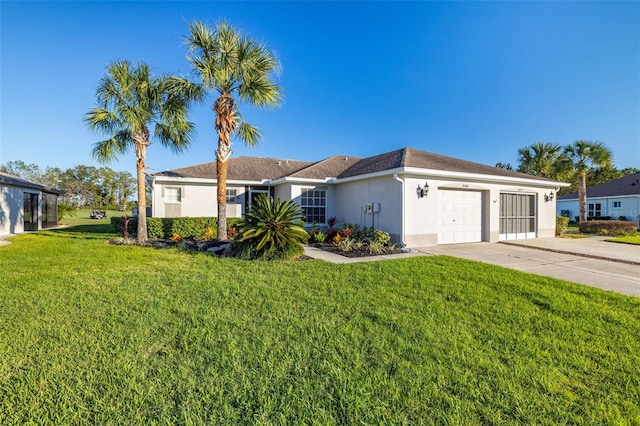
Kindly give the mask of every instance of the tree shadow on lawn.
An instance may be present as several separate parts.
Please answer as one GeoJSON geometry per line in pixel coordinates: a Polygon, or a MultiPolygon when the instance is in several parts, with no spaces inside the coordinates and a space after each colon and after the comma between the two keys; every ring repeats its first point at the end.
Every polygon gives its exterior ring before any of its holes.
{"type": "Polygon", "coordinates": [[[50,233],[43,233],[44,236],[49,236],[84,239],[105,239],[109,236],[116,235],[111,224],[88,224],[86,225],[79,225],[47,230],[50,233]]]}

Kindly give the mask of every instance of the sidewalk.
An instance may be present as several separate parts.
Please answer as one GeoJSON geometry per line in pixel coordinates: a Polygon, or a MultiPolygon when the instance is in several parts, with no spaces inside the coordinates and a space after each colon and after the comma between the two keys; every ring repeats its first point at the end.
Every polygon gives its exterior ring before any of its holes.
{"type": "Polygon", "coordinates": [[[551,238],[544,238],[524,240],[502,241],[501,244],[512,245],[565,254],[569,254],[579,256],[640,266],[640,245],[635,245],[610,242],[604,241],[609,237],[594,236],[587,238],[563,238],[559,237],[551,238]]]}

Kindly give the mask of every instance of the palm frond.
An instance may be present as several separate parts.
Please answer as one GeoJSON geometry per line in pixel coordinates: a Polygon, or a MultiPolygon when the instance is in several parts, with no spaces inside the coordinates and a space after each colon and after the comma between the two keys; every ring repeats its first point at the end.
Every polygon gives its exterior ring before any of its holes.
{"type": "Polygon", "coordinates": [[[92,157],[102,163],[108,163],[115,160],[118,156],[126,153],[133,144],[131,133],[127,131],[119,131],[112,137],[106,140],[94,144],[91,153],[92,157]]]}
{"type": "Polygon", "coordinates": [[[257,146],[259,142],[262,138],[262,133],[258,128],[251,125],[244,121],[241,121],[240,125],[238,126],[237,133],[238,138],[244,143],[248,146],[257,146]]]}

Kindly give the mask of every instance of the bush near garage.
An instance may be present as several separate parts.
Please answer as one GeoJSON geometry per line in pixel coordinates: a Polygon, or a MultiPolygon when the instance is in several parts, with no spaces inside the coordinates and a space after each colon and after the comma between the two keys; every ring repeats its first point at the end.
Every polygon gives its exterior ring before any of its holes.
{"type": "Polygon", "coordinates": [[[564,234],[566,231],[569,223],[569,219],[568,217],[560,216],[556,216],[556,224],[555,235],[558,236],[564,234]]]}
{"type": "Polygon", "coordinates": [[[636,222],[613,220],[594,220],[579,223],[578,226],[581,233],[604,235],[620,236],[629,235],[635,233],[638,227],[638,223],[636,222]]]}

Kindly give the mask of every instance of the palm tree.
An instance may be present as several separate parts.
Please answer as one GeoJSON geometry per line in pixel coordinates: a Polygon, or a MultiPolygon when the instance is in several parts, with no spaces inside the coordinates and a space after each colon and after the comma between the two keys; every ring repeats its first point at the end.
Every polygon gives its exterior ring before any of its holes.
{"type": "Polygon", "coordinates": [[[147,241],[146,211],[145,162],[148,147],[151,143],[152,136],[175,152],[181,152],[189,146],[194,130],[194,125],[187,120],[188,105],[193,100],[198,100],[198,88],[184,80],[164,75],[153,77],[147,65],[143,63],[133,65],[126,61],[115,61],[108,66],[105,76],[101,79],[96,92],[97,105],[84,115],[84,121],[91,130],[108,135],[109,139],[94,144],[91,155],[102,163],[110,162],[133,147],[136,158],[138,205],[137,239],[141,242],[147,241]],[[153,125],[153,135],[149,129],[153,125]]]}
{"type": "Polygon", "coordinates": [[[557,174],[557,169],[558,161],[562,153],[562,148],[559,144],[538,142],[529,146],[518,149],[518,160],[519,164],[518,169],[521,172],[537,176],[549,178],[555,178],[557,174]]]}
{"type": "Polygon", "coordinates": [[[587,202],[586,191],[586,175],[590,168],[595,167],[606,167],[611,165],[612,161],[612,153],[603,143],[584,140],[579,140],[570,145],[565,148],[563,154],[565,157],[562,162],[570,166],[578,178],[578,192],[579,204],[580,222],[586,221],[586,206],[587,202]]]}
{"type": "Polygon", "coordinates": [[[216,154],[217,176],[218,236],[222,240],[227,239],[226,212],[226,196],[228,160],[232,152],[232,135],[250,146],[255,146],[261,138],[260,130],[244,121],[234,95],[241,101],[260,107],[274,107],[279,104],[281,97],[281,88],[273,81],[280,68],[280,64],[274,52],[244,35],[227,23],[221,21],[214,30],[199,21],[189,25],[190,36],[186,38],[189,50],[187,58],[200,78],[204,88],[218,92],[212,107],[215,114],[215,128],[218,134],[218,141],[216,154]]]}

